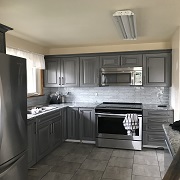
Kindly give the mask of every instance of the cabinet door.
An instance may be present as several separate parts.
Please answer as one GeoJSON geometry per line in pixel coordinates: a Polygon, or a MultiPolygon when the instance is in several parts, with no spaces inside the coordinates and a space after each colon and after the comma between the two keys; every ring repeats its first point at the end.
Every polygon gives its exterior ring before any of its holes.
{"type": "Polygon", "coordinates": [[[100,66],[103,67],[116,67],[120,66],[120,58],[117,54],[117,56],[101,56],[100,59],[100,66]]]}
{"type": "Polygon", "coordinates": [[[58,146],[62,143],[62,120],[60,116],[52,120],[52,125],[51,123],[52,129],[52,148],[50,149],[53,149],[58,146]]]}
{"type": "Polygon", "coordinates": [[[29,120],[28,123],[27,131],[28,143],[28,168],[29,168],[35,164],[36,162],[36,138],[37,128],[36,119],[32,120],[29,120]]]}
{"type": "Polygon", "coordinates": [[[95,113],[94,109],[86,108],[81,108],[79,109],[80,115],[80,139],[83,140],[90,140],[95,141],[95,113]]]}
{"type": "Polygon", "coordinates": [[[43,157],[48,154],[51,148],[51,139],[52,127],[50,122],[48,122],[38,125],[37,132],[37,161],[38,161],[43,157]]]}
{"type": "Polygon", "coordinates": [[[121,55],[120,64],[121,62],[121,67],[142,67],[142,55],[140,54],[136,55],[121,55]]]}
{"type": "Polygon", "coordinates": [[[45,68],[44,75],[44,86],[47,87],[59,87],[61,83],[60,74],[60,63],[59,59],[55,58],[49,58],[51,59],[46,59],[45,62],[46,70],[45,68]]]}
{"type": "Polygon", "coordinates": [[[80,86],[88,87],[91,86],[98,86],[99,84],[99,58],[97,57],[81,57],[80,60],[80,86]]]}
{"type": "Polygon", "coordinates": [[[67,128],[68,130],[68,139],[74,139],[79,140],[79,115],[78,108],[68,108],[68,114],[67,112],[68,118],[68,124],[67,122],[68,128],[67,128]]]}
{"type": "Polygon", "coordinates": [[[67,138],[67,120],[66,109],[68,108],[63,108],[62,110],[61,108],[62,116],[62,141],[64,142],[67,138]]]}
{"type": "Polygon", "coordinates": [[[144,54],[143,57],[143,74],[144,78],[143,85],[146,86],[170,86],[171,84],[171,54],[169,53],[161,53],[159,54],[144,54]]]}
{"type": "Polygon", "coordinates": [[[64,87],[74,87],[79,86],[79,59],[78,57],[75,57],[71,58],[61,58],[61,86],[64,87]]]}

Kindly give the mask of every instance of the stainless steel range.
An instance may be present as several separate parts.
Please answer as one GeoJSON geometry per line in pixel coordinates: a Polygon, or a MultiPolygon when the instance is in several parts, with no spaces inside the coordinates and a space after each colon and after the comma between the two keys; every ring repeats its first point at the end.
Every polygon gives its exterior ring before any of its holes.
{"type": "Polygon", "coordinates": [[[96,145],[99,147],[103,147],[118,148],[127,149],[142,150],[142,104],[140,103],[122,103],[104,102],[96,107],[95,109],[96,121],[96,145]]]}

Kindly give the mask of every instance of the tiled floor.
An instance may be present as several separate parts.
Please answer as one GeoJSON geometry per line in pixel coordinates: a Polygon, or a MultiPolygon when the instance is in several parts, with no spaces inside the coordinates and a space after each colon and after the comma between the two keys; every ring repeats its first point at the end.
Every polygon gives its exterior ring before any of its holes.
{"type": "Polygon", "coordinates": [[[74,143],[64,143],[50,154],[43,159],[31,169],[28,173],[29,177],[28,180],[86,180],[161,180],[164,174],[164,161],[163,150],[143,149],[143,151],[121,150],[116,149],[98,148],[94,145],[74,143]]]}

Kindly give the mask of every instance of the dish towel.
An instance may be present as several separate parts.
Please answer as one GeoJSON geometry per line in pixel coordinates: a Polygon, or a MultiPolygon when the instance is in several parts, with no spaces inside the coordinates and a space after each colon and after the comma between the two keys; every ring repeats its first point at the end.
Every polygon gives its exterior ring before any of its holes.
{"type": "Polygon", "coordinates": [[[139,128],[139,122],[138,115],[136,114],[126,114],[125,118],[123,122],[123,124],[125,128],[127,131],[127,135],[132,135],[130,136],[135,135],[136,135],[135,132],[135,130],[139,128]]]}

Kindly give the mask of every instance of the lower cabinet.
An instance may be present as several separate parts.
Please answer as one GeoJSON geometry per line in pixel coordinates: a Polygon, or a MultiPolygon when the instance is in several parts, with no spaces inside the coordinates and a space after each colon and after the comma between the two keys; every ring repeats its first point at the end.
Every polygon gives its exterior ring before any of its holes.
{"type": "Polygon", "coordinates": [[[28,165],[29,169],[32,166],[49,153],[55,148],[59,146],[62,142],[62,111],[60,110],[55,110],[57,111],[50,112],[37,117],[37,118],[28,121],[28,132],[27,130],[28,138],[28,165]]]}
{"type": "Polygon", "coordinates": [[[37,128],[36,119],[31,119],[33,120],[29,120],[28,123],[27,129],[28,143],[28,168],[32,166],[36,163],[36,138],[37,128]]]}
{"type": "Polygon", "coordinates": [[[79,139],[79,115],[78,108],[72,108],[68,107],[67,112],[68,116],[67,119],[67,128],[68,126],[67,131],[68,131],[67,134],[68,139],[80,140],[79,139]]]}
{"type": "Polygon", "coordinates": [[[67,138],[67,108],[63,108],[62,110],[61,108],[62,118],[62,142],[64,142],[67,138]]]}
{"type": "Polygon", "coordinates": [[[47,121],[49,122],[43,123],[38,125],[37,132],[37,161],[38,161],[43,157],[49,153],[51,145],[51,122],[47,121]]]}
{"type": "Polygon", "coordinates": [[[173,123],[173,110],[150,110],[146,109],[144,110],[143,111],[143,144],[144,146],[159,147],[165,147],[165,138],[163,129],[162,124],[168,124],[173,123]]]}
{"type": "Polygon", "coordinates": [[[80,140],[96,141],[95,140],[95,110],[91,108],[79,108],[80,120],[79,126],[80,128],[80,140]]]}

